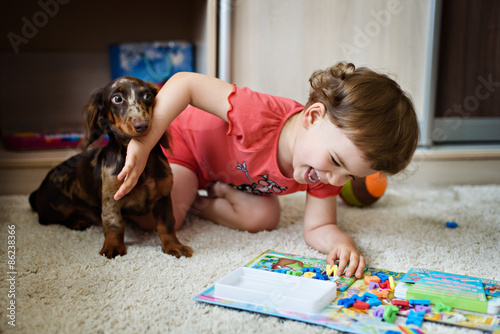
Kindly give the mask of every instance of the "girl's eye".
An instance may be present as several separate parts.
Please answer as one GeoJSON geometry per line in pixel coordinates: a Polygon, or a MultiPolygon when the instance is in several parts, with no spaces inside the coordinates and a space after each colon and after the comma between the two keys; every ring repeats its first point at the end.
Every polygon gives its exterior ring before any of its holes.
{"type": "Polygon", "coordinates": [[[114,95],[112,98],[112,102],[115,104],[121,104],[123,101],[122,97],[119,95],[114,95]]]}
{"type": "Polygon", "coordinates": [[[333,164],[338,167],[341,165],[335,160],[336,159],[332,156],[331,155],[331,160],[332,164],[333,164]]]}

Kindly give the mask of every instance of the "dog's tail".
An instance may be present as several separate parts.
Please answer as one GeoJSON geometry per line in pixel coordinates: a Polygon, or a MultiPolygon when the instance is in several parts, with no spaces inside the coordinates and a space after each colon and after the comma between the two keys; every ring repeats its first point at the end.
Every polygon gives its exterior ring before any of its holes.
{"type": "Polygon", "coordinates": [[[35,190],[29,197],[29,201],[31,208],[35,211],[37,211],[36,204],[36,198],[38,191],[39,190],[35,190]]]}

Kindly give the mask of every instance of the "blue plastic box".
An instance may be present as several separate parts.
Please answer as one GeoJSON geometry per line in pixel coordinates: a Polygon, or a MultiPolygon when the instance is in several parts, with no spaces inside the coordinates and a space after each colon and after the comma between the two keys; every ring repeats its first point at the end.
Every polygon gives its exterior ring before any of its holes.
{"type": "Polygon", "coordinates": [[[154,41],[152,42],[133,42],[117,44],[113,44],[109,46],[110,63],[112,80],[124,76],[132,76],[147,81],[161,85],[167,81],[173,74],[183,71],[194,72],[193,57],[193,45],[185,41],[154,41]]]}

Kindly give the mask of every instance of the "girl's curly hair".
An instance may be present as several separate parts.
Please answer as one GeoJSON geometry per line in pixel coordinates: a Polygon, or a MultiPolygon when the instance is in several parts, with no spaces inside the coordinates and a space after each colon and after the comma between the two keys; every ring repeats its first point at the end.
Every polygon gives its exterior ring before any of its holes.
{"type": "Polygon", "coordinates": [[[365,159],[370,162],[372,169],[392,175],[404,170],[410,162],[419,142],[419,132],[417,116],[411,99],[400,87],[397,83],[386,75],[377,73],[365,67],[356,68],[352,63],[340,62],[327,69],[314,72],[309,80],[311,86],[309,98],[305,109],[317,102],[323,103],[330,119],[335,125],[342,129],[347,136],[364,155],[365,159]]]}

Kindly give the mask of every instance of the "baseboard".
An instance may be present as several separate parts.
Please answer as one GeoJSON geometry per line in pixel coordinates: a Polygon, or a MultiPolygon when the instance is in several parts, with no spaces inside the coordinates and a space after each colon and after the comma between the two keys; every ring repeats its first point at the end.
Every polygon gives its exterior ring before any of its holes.
{"type": "Polygon", "coordinates": [[[423,187],[430,186],[469,185],[500,184],[500,159],[480,159],[476,158],[470,159],[429,159],[427,156],[426,159],[414,159],[405,173],[391,177],[390,180],[393,185],[423,187]]]}
{"type": "Polygon", "coordinates": [[[441,160],[477,160],[496,159],[500,159],[500,147],[499,143],[494,145],[443,145],[428,147],[422,147],[418,148],[413,159],[416,161],[441,160]]]}

